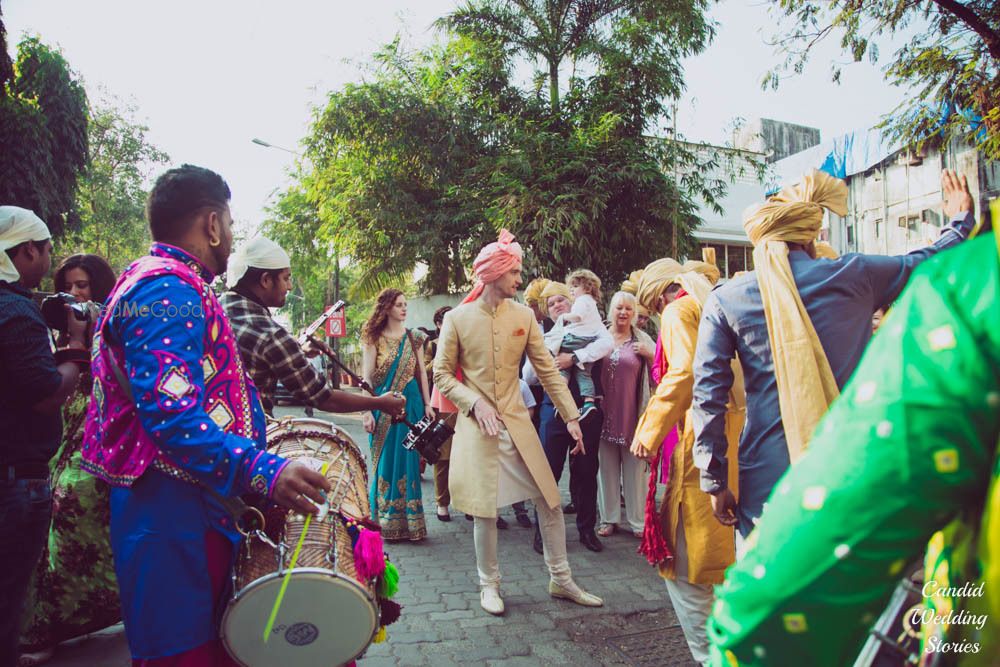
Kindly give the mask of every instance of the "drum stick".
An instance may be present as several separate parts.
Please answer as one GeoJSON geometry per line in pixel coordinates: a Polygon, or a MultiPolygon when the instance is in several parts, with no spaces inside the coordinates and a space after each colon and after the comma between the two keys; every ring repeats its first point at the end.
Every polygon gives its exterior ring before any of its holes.
{"type": "MultiPolygon", "coordinates": [[[[311,343],[322,353],[328,356],[333,363],[350,377],[357,384],[365,391],[373,396],[377,395],[375,391],[370,384],[348,367],[337,356],[325,343],[312,336],[308,336],[307,340],[311,343]]],[[[395,420],[405,425],[411,430],[420,430],[415,425],[403,417],[399,417],[395,420]]]]}
{"type": "MultiPolygon", "coordinates": [[[[287,588],[290,578],[287,572],[284,577],[276,599],[265,627],[263,635],[263,642],[267,643],[275,622],[287,588]]],[[[288,571],[293,570],[296,566],[299,555],[304,543],[305,537],[310,526],[313,515],[311,513],[306,515],[304,525],[292,557],[288,571]]],[[[327,461],[322,467],[321,474],[325,476],[331,462],[327,461]]]]}

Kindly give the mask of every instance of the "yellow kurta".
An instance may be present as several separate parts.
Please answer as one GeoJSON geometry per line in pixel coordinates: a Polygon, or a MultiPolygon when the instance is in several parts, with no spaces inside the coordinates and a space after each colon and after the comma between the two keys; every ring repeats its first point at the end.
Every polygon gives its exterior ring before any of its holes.
{"type": "Polygon", "coordinates": [[[567,385],[555,367],[552,356],[545,347],[540,329],[532,311],[526,307],[505,299],[494,311],[480,299],[449,311],[444,320],[434,364],[434,381],[439,390],[459,408],[450,461],[449,486],[453,504],[460,511],[480,517],[495,517],[497,513],[497,495],[500,466],[498,452],[499,438],[483,434],[470,410],[481,397],[497,410],[517,450],[548,505],[554,509],[560,502],[559,492],[536,431],[521,397],[518,373],[522,356],[526,353],[560,415],[567,421],[578,418],[578,412],[567,385]],[[455,376],[459,367],[464,378],[460,382],[455,376]]]}
{"type": "MultiPolygon", "coordinates": [[[[693,461],[694,431],[690,412],[694,382],[693,366],[701,308],[693,297],[685,296],[668,305],[661,316],[661,332],[664,361],[668,363],[668,372],[661,380],[637,426],[636,437],[648,454],[656,454],[665,438],[676,424],[681,435],[671,458],[667,492],[660,509],[660,518],[666,543],[675,551],[678,522],[683,520],[688,562],[688,582],[696,584],[722,584],[727,567],[735,561],[735,541],[734,528],[721,525],[713,515],[710,496],[700,489],[699,472],[693,461]]],[[[741,387],[737,387],[731,394],[726,420],[731,488],[736,494],[738,440],[745,418],[745,398],[741,387]]],[[[660,567],[661,576],[674,579],[674,561],[670,560],[660,567]]]]}

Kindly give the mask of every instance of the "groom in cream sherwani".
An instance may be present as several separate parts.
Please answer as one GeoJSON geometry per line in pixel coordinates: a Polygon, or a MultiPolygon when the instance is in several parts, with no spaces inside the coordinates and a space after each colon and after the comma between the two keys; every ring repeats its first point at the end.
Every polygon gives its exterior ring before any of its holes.
{"type": "Polygon", "coordinates": [[[434,381],[437,389],[457,406],[458,417],[451,456],[450,491],[454,507],[475,517],[474,538],[483,610],[495,615],[504,614],[505,607],[499,591],[500,573],[497,555],[496,509],[531,498],[538,511],[546,564],[550,572],[549,594],[587,606],[601,606],[604,601],[580,588],[572,578],[566,554],[566,538],[560,495],[536,431],[520,394],[518,368],[525,352],[577,445],[574,453],[584,449],[577,408],[545,345],[533,311],[511,300],[522,282],[521,271],[522,249],[505,229],[497,242],[485,246],[473,264],[478,283],[463,303],[445,316],[434,365],[434,381]]]}

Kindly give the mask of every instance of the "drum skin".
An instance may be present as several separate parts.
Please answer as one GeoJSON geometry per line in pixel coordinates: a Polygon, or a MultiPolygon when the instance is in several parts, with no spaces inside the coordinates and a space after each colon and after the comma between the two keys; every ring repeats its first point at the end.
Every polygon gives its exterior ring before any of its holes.
{"type": "Polygon", "coordinates": [[[335,667],[355,659],[364,652],[378,629],[377,609],[368,591],[356,582],[328,570],[317,568],[298,568],[284,573],[264,576],[242,589],[227,608],[222,620],[220,635],[231,656],[245,667],[335,667]],[[275,624],[266,643],[262,635],[284,576],[291,577],[275,624]]]}

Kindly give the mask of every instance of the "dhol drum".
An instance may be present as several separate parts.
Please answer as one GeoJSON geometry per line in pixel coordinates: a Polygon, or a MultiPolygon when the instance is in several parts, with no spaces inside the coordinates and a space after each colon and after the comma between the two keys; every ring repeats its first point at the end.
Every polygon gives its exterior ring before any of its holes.
{"type": "Polygon", "coordinates": [[[241,548],[234,574],[234,595],[223,614],[220,635],[231,656],[245,667],[320,667],[340,665],[359,657],[372,641],[379,627],[379,615],[373,585],[358,580],[351,540],[343,520],[370,518],[367,474],[363,456],[349,435],[330,422],[314,419],[284,419],[270,425],[267,431],[268,450],[289,459],[305,462],[318,471],[329,461],[326,475],[333,488],[328,495],[329,511],[312,517],[295,569],[287,569],[306,520],[301,515],[276,508],[267,514],[265,533],[248,536],[241,548]],[[289,581],[267,642],[262,636],[285,578],[289,581]]]}

